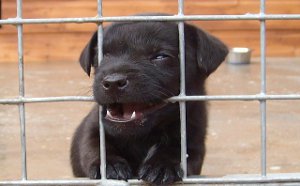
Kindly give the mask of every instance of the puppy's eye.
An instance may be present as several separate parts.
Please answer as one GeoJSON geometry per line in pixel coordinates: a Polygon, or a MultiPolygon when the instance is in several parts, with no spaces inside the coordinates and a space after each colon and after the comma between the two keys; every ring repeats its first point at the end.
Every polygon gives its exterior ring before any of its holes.
{"type": "Polygon", "coordinates": [[[152,57],[151,60],[154,61],[161,61],[169,58],[170,56],[166,54],[161,53],[159,54],[158,54],[152,57]]]}

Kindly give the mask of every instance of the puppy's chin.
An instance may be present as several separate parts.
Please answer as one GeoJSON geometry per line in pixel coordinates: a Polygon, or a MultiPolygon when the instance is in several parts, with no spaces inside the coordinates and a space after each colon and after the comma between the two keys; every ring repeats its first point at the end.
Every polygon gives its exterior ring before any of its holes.
{"type": "MultiPolygon", "coordinates": [[[[153,127],[159,125],[163,125],[163,118],[165,118],[169,115],[174,114],[174,110],[178,109],[178,105],[173,103],[160,102],[155,104],[133,103],[117,103],[105,105],[102,112],[103,116],[102,120],[104,124],[105,129],[107,133],[113,136],[125,137],[136,136],[136,137],[145,135],[149,133],[153,127]]],[[[170,116],[173,117],[177,116],[170,116]]]]}

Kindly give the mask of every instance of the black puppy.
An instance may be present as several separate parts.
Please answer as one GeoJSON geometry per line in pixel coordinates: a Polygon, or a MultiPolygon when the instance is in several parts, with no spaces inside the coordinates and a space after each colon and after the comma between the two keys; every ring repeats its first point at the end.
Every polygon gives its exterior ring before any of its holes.
{"type": "MultiPolygon", "coordinates": [[[[169,184],[182,179],[182,170],[180,164],[180,126],[179,107],[178,103],[167,103],[166,99],[179,94],[180,80],[180,72],[178,30],[176,23],[162,22],[129,22],[127,23],[116,23],[104,29],[104,58],[100,66],[97,65],[97,34],[95,33],[83,51],[80,57],[80,63],[85,72],[90,75],[91,66],[95,68],[95,76],[93,88],[95,100],[102,108],[102,119],[106,134],[107,164],[107,178],[126,180],[132,178],[138,178],[154,184],[169,184]]],[[[227,48],[220,40],[189,24],[185,24],[186,76],[186,95],[205,95],[204,83],[206,78],[217,68],[227,55],[227,48]]],[[[74,136],[71,149],[71,160],[74,176],[81,177],[100,178],[99,168],[100,164],[99,155],[98,104],[92,110],[79,126],[74,136]]],[[[207,115],[205,101],[187,102],[187,131],[188,175],[196,175],[200,174],[205,152],[205,141],[207,122],[207,115]]]]}

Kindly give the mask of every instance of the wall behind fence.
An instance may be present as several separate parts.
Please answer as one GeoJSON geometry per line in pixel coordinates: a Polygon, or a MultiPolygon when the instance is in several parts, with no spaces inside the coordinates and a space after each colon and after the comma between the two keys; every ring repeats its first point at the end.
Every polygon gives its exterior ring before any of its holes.
{"type": "MultiPolygon", "coordinates": [[[[51,24],[47,25],[24,25],[24,49],[26,62],[46,62],[69,61],[77,61],[79,54],[92,33],[97,27],[93,24],[51,24]]],[[[49,0],[45,1],[37,0],[26,0],[23,4],[24,18],[47,18],[70,17],[94,17],[97,13],[97,1],[93,0],[49,0]]],[[[253,48],[255,57],[259,55],[259,21],[225,21],[221,22],[207,21],[199,21],[194,23],[208,31],[219,37],[230,46],[240,46],[253,48]]],[[[267,21],[267,56],[300,56],[300,21],[277,21],[267,21]]],[[[186,14],[234,14],[259,13],[259,0],[185,0],[185,10],[186,14]]],[[[177,0],[153,0],[149,1],[133,0],[103,0],[104,16],[116,16],[129,15],[144,12],[161,12],[173,14],[177,13],[177,0]]],[[[0,29],[0,62],[17,62],[17,42],[16,29],[10,25],[3,25],[0,29]]],[[[266,13],[276,13],[280,14],[287,13],[296,14],[300,12],[300,0],[287,0],[283,1],[275,0],[268,0],[266,3],[266,13]]],[[[16,8],[15,1],[7,0],[2,1],[2,19],[4,19],[16,17],[16,8]]]]}

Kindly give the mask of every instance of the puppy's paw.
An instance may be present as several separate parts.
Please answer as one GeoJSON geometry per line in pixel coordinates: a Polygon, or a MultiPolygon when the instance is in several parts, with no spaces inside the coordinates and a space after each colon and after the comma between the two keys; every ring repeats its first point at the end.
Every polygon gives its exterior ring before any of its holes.
{"type": "Polygon", "coordinates": [[[99,164],[95,164],[91,166],[89,170],[89,178],[92,179],[99,179],[101,178],[100,171],[100,166],[99,164]]]}
{"type": "MultiPolygon", "coordinates": [[[[123,180],[127,181],[128,179],[132,178],[132,171],[127,161],[120,158],[121,159],[110,161],[108,159],[106,166],[106,173],[107,179],[112,179],[123,180]]],[[[92,179],[99,179],[101,178],[100,169],[100,164],[91,166],[90,170],[89,171],[89,178],[92,179]]]]}
{"type": "Polygon", "coordinates": [[[149,164],[147,163],[142,166],[139,171],[139,178],[147,182],[149,182],[156,185],[166,185],[171,184],[178,181],[181,181],[183,176],[183,172],[180,166],[180,164],[172,164],[164,163],[160,162],[162,163],[149,164]]]}
{"type": "Polygon", "coordinates": [[[107,176],[108,179],[112,179],[123,180],[127,181],[127,180],[132,178],[132,171],[128,163],[124,160],[125,161],[108,162],[106,166],[107,176]]]}

